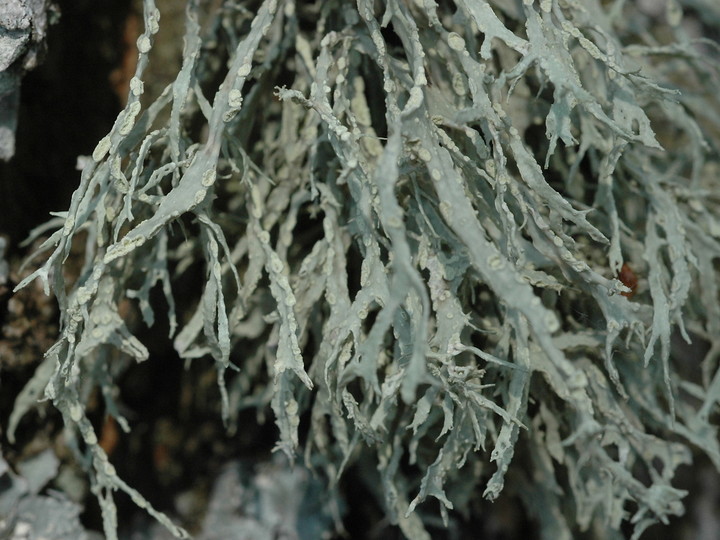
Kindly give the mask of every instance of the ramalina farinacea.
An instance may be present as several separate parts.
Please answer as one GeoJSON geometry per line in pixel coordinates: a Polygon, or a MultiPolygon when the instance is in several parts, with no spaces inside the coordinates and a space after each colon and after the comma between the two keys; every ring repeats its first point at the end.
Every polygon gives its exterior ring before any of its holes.
{"type": "Polygon", "coordinates": [[[178,357],[216,365],[222,417],[232,430],[243,407],[271,407],[279,432],[277,448],[293,457],[300,454],[332,483],[357,460],[372,464],[385,514],[409,539],[429,538],[425,521],[438,511],[446,521],[477,497],[498,498],[521,446],[525,471],[510,478],[546,539],[570,539],[590,526],[616,539],[624,519],[632,523],[636,539],[649,525],[683,513],[683,491],[672,486],[677,468],[701,451],[720,469],[715,411],[719,394],[720,311],[716,259],[720,255],[718,45],[709,39],[720,27],[720,12],[711,0],[667,0],[658,3],[555,0],[423,0],[188,2],[182,65],[174,82],[155,98],[144,95],[154,37],[163,22],[152,0],[144,0],[144,31],[137,41],[139,59],[126,106],[86,163],[70,207],[47,224],[46,262],[19,287],[39,278],[61,306],[62,334],[15,405],[9,432],[42,394],[62,412],[67,431],[82,439],[91,487],[100,499],[108,539],[117,533],[112,492],[124,491],[180,538],[187,535],[115,473],[85,412],[89,390],[100,385],[108,412],[129,430],[116,405],[109,365],[118,358],[154,362],[119,312],[121,302],[132,302],[148,326],[159,316],[166,317],[178,357]],[[74,239],[84,238],[84,267],[71,288],[63,282],[63,265],[74,239]],[[200,260],[205,277],[195,290],[175,290],[176,279],[200,260]],[[678,356],[672,344],[683,341],[704,345],[708,353],[678,356]],[[149,295],[161,288],[168,312],[159,314],[149,295]],[[631,292],[621,270],[637,279],[631,292]],[[431,497],[440,503],[417,511],[431,497]],[[298,436],[301,417],[310,427],[298,436]]]}

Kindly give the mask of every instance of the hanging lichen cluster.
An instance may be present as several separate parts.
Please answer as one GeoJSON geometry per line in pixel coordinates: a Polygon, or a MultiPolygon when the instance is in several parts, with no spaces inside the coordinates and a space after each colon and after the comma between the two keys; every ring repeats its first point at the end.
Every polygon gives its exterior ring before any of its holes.
{"type": "Polygon", "coordinates": [[[109,539],[116,529],[112,491],[123,490],[179,536],[186,534],[115,474],[84,411],[89,390],[100,385],[109,413],[130,430],[115,404],[113,364],[120,357],[154,361],[121,315],[122,302],[137,305],[146,326],[165,316],[179,357],[216,365],[222,413],[229,429],[237,429],[238,410],[271,406],[279,431],[278,448],[311,464],[332,482],[360,458],[374,465],[379,481],[378,493],[387,515],[411,539],[429,538],[420,504],[435,497],[444,520],[479,496],[498,498],[520,445],[531,468],[512,480],[547,539],[568,539],[592,526],[614,532],[628,519],[637,538],[649,524],[683,513],[683,492],[672,486],[676,469],[700,449],[720,468],[720,451],[713,416],[719,395],[720,308],[715,258],[720,256],[718,44],[702,37],[720,29],[720,12],[711,0],[665,1],[660,12],[646,2],[422,0],[188,3],[182,66],[175,81],[154,101],[143,101],[153,37],[162,23],[152,0],[144,0],[145,31],[137,41],[139,60],[125,109],[86,162],[70,207],[46,225],[48,261],[21,285],[37,278],[59,298],[63,332],[16,405],[11,428],[42,394],[62,411],[68,431],[83,439],[93,491],[99,496],[109,539]],[[71,288],[64,283],[63,262],[77,237],[84,236],[85,264],[71,288]],[[205,277],[195,290],[175,290],[177,279],[201,263],[205,277]],[[682,357],[673,353],[675,342],[692,340],[710,351],[682,357]],[[164,292],[167,314],[149,300],[156,286],[164,292]],[[297,434],[302,417],[309,423],[308,433],[297,434]]]}

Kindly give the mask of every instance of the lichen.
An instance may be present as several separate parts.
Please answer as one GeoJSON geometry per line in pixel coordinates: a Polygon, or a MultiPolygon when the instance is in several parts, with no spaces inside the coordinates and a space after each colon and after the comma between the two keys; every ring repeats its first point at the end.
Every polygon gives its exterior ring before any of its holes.
{"type": "Polygon", "coordinates": [[[279,430],[278,448],[294,459],[300,450],[335,482],[360,455],[377,466],[386,516],[410,538],[427,537],[428,512],[416,512],[428,498],[436,498],[444,521],[470,504],[463,493],[499,497],[521,446],[533,469],[511,479],[547,539],[568,539],[591,527],[616,531],[627,520],[636,539],[650,525],[682,513],[684,492],[672,485],[678,468],[703,451],[720,470],[720,449],[713,417],[719,396],[720,313],[715,259],[720,255],[717,197],[720,125],[716,42],[690,33],[700,22],[717,32],[720,16],[709,2],[667,1],[668,15],[643,14],[641,3],[586,1],[356,1],[226,3],[203,18],[197,1],[189,1],[183,62],[174,84],[152,103],[140,101],[158,16],[152,0],[144,0],[146,32],[138,39],[139,62],[125,109],[88,160],[64,221],[44,247],[52,252],[35,275],[59,297],[63,332],[30,385],[47,384],[46,394],[63,413],[68,429],[81,432],[91,456],[93,489],[100,497],[108,539],[116,534],[111,491],[123,490],[179,536],[185,534],[112,472],[79,400],[87,385],[114,383],[92,380],[92,367],[109,347],[144,361],[147,351],[118,316],[118,304],[137,300],[146,325],[155,322],[150,292],[159,283],[169,306],[171,336],[179,356],[197,363],[207,357],[216,363],[224,421],[232,429],[244,404],[272,408],[279,430]],[[87,231],[85,267],[78,281],[66,292],[61,267],[78,232],[87,231]],[[172,289],[178,277],[198,258],[206,263],[205,281],[194,291],[172,289]],[[682,359],[672,352],[674,339],[707,343],[709,353],[682,359]],[[180,329],[174,308],[179,295],[196,303],[180,329]],[[639,277],[634,297],[617,277],[625,264],[639,277]],[[300,440],[300,418],[309,418],[309,434],[300,440]]]}

